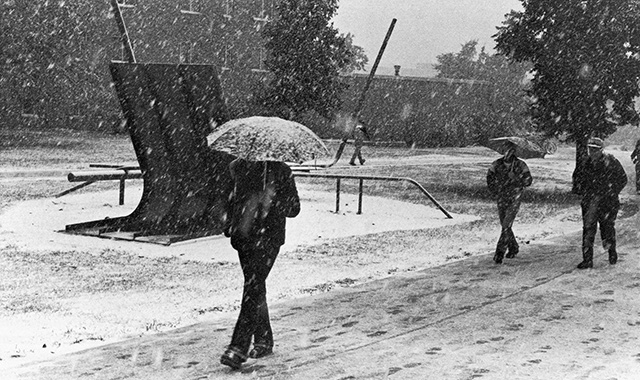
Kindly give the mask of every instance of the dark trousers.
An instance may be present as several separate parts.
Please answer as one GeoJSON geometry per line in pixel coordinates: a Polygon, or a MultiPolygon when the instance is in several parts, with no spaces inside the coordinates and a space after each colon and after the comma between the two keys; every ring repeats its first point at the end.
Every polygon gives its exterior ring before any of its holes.
{"type": "Polygon", "coordinates": [[[238,251],[240,262],[244,277],[244,286],[240,313],[235,326],[230,346],[246,356],[253,337],[254,343],[273,347],[273,337],[266,298],[266,280],[279,252],[280,247],[264,247],[259,249],[255,248],[238,251]]]}
{"type": "Polygon", "coordinates": [[[350,160],[350,163],[355,163],[356,157],[362,165],[364,161],[362,157],[361,150],[363,146],[364,145],[362,141],[356,139],[354,142],[354,150],[352,156],[350,160]]]}
{"type": "Polygon", "coordinates": [[[587,196],[582,199],[581,205],[583,222],[583,239],[582,244],[583,260],[588,261],[593,261],[593,247],[598,224],[600,225],[600,230],[602,242],[604,249],[608,251],[610,255],[616,253],[615,222],[620,205],[618,198],[594,196],[587,196]]]}
{"type": "Polygon", "coordinates": [[[636,190],[639,194],[640,192],[640,160],[639,163],[635,165],[636,181],[636,190]]]}
{"type": "Polygon", "coordinates": [[[519,247],[512,229],[513,224],[521,203],[521,192],[514,195],[505,197],[499,197],[497,203],[499,216],[501,227],[501,233],[496,248],[496,255],[502,258],[507,250],[513,254],[518,254],[519,247]]]}

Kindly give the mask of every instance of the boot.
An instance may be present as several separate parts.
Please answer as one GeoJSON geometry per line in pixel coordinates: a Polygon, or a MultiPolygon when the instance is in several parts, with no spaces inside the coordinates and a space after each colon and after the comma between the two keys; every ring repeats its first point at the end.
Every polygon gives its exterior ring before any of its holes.
{"type": "Polygon", "coordinates": [[[504,253],[500,253],[496,252],[493,258],[493,261],[497,264],[502,264],[503,260],[503,257],[504,253]]]}
{"type": "Polygon", "coordinates": [[[516,257],[516,256],[519,252],[519,248],[515,247],[516,248],[510,248],[507,254],[506,253],[506,258],[510,258],[509,259],[516,257]]]}
{"type": "Polygon", "coordinates": [[[220,358],[220,363],[224,365],[228,366],[235,370],[240,369],[242,365],[247,359],[247,357],[239,352],[239,350],[234,347],[229,347],[220,358]]]}
{"type": "Polygon", "coordinates": [[[592,260],[586,261],[588,260],[585,260],[578,264],[577,268],[580,269],[586,269],[593,268],[593,262],[592,260]]]}
{"type": "Polygon", "coordinates": [[[254,348],[249,352],[249,357],[255,359],[261,358],[265,356],[267,356],[273,353],[273,347],[272,345],[262,344],[254,344],[254,348]]]}
{"type": "Polygon", "coordinates": [[[613,251],[609,251],[609,262],[612,266],[613,265],[617,263],[618,256],[616,251],[614,249],[613,251]]]}
{"type": "Polygon", "coordinates": [[[583,248],[583,260],[582,262],[578,264],[577,268],[580,269],[584,269],[593,268],[593,249],[592,247],[590,248],[583,248]]]}

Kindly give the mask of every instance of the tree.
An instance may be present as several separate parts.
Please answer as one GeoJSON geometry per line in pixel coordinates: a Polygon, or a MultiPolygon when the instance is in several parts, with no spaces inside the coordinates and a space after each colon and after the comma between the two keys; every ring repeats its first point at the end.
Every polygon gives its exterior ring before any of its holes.
{"type": "Polygon", "coordinates": [[[576,141],[576,170],[580,169],[586,157],[586,143],[591,136],[605,138],[615,131],[618,126],[638,123],[638,115],[634,107],[634,98],[639,95],[638,88],[640,41],[640,3],[636,0],[521,0],[524,12],[511,11],[495,36],[497,50],[517,62],[533,62],[533,78],[529,93],[533,100],[530,111],[535,126],[549,136],[566,135],[569,141],[576,141]]]}
{"type": "Polygon", "coordinates": [[[482,50],[483,57],[478,57],[478,53],[476,47],[479,41],[475,40],[471,40],[462,45],[460,53],[447,53],[436,56],[438,63],[433,66],[439,73],[436,77],[454,79],[467,79],[471,80],[475,79],[479,79],[480,70],[478,69],[481,64],[480,58],[484,58],[484,47],[482,50]]]}
{"type": "Polygon", "coordinates": [[[491,86],[491,96],[489,102],[478,102],[474,108],[462,111],[468,124],[464,127],[470,130],[465,134],[471,138],[472,142],[481,144],[490,138],[518,133],[527,132],[529,125],[528,118],[526,114],[525,78],[530,68],[530,63],[511,63],[502,55],[491,55],[486,52],[484,47],[477,51],[477,40],[471,40],[462,45],[460,52],[442,54],[436,57],[438,62],[434,67],[438,72],[437,77],[442,78],[483,81],[486,85],[491,86]]]}
{"type": "Polygon", "coordinates": [[[272,75],[265,92],[259,96],[263,105],[281,117],[294,120],[304,112],[314,111],[327,118],[331,117],[341,106],[340,95],[346,86],[340,81],[339,73],[353,61],[354,51],[349,49],[346,36],[339,35],[337,30],[330,21],[338,9],[337,0],[281,0],[276,7],[278,15],[275,20],[265,27],[263,35],[266,39],[267,58],[265,64],[272,75]]]}
{"type": "Polygon", "coordinates": [[[20,114],[37,115],[39,122],[48,127],[67,127],[72,124],[97,123],[108,118],[108,114],[118,112],[117,103],[112,97],[108,79],[99,71],[103,67],[98,64],[106,54],[106,45],[110,38],[90,31],[104,29],[108,7],[96,7],[92,0],[78,0],[71,4],[55,1],[41,1],[11,0],[0,7],[0,17],[3,21],[0,27],[0,42],[4,48],[0,50],[0,84],[7,89],[6,96],[0,97],[0,108],[3,112],[1,127],[21,126],[20,114]]]}
{"type": "Polygon", "coordinates": [[[345,34],[347,35],[340,35],[340,37],[345,39],[346,49],[351,52],[350,57],[350,61],[344,66],[340,72],[342,74],[350,74],[356,71],[366,71],[365,67],[369,60],[365,53],[364,49],[361,47],[353,44],[353,40],[354,36],[350,33],[345,34]]]}

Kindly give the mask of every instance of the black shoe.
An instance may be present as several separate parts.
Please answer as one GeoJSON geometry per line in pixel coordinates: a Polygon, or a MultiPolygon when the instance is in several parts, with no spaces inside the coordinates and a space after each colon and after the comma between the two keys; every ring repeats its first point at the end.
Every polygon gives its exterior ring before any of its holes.
{"type": "Polygon", "coordinates": [[[609,252],[609,263],[612,265],[616,264],[618,259],[617,252],[609,252]]]}
{"type": "Polygon", "coordinates": [[[364,164],[366,160],[364,159],[363,158],[360,162],[361,165],[365,165],[364,164]]]}
{"type": "Polygon", "coordinates": [[[497,264],[502,264],[503,260],[503,255],[497,254],[497,252],[494,256],[493,261],[497,264]]]}
{"type": "Polygon", "coordinates": [[[356,165],[355,162],[349,162],[349,165],[355,166],[356,165]]]}
{"type": "Polygon", "coordinates": [[[505,257],[511,259],[511,258],[515,258],[519,252],[519,250],[515,249],[517,250],[509,250],[505,257]]]}
{"type": "Polygon", "coordinates": [[[594,262],[585,260],[578,264],[577,268],[580,269],[584,269],[593,268],[593,263],[594,262]]]}
{"type": "Polygon", "coordinates": [[[249,352],[249,357],[255,359],[261,358],[272,354],[273,350],[272,346],[265,345],[261,344],[255,344],[253,349],[249,352]]]}
{"type": "Polygon", "coordinates": [[[234,349],[228,348],[220,358],[220,363],[224,365],[228,366],[235,370],[240,369],[243,363],[247,360],[246,356],[241,354],[234,349]]]}

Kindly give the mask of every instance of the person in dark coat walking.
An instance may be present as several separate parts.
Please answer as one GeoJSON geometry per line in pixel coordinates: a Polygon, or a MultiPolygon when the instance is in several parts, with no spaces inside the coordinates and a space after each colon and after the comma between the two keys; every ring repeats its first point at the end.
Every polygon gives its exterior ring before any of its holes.
{"type": "Polygon", "coordinates": [[[499,217],[501,225],[501,233],[496,247],[495,254],[493,259],[495,263],[501,264],[506,253],[506,258],[513,258],[519,253],[519,247],[514,234],[512,230],[512,226],[520,206],[522,193],[524,188],[532,185],[532,177],[529,169],[524,161],[516,157],[516,145],[510,141],[506,141],[506,151],[503,157],[493,162],[487,173],[487,184],[490,191],[497,196],[497,205],[499,217]]]}
{"type": "Polygon", "coordinates": [[[620,162],[612,155],[603,152],[604,142],[598,138],[591,138],[588,143],[588,157],[581,170],[574,172],[574,181],[577,185],[577,192],[582,196],[581,207],[583,222],[583,232],[582,249],[583,261],[579,263],[578,269],[593,268],[593,246],[598,224],[600,225],[600,230],[603,247],[608,251],[610,264],[616,264],[618,257],[616,249],[615,222],[620,205],[619,200],[619,194],[627,183],[627,176],[620,162]]]}
{"type": "Polygon", "coordinates": [[[291,169],[283,162],[252,162],[236,158],[230,165],[233,187],[229,200],[225,235],[231,238],[231,245],[237,250],[244,277],[244,285],[240,311],[229,346],[220,359],[221,363],[238,370],[248,357],[258,358],[271,354],[274,343],[266,298],[266,280],[280,250],[285,241],[286,218],[296,217],[300,211],[300,201],[291,169]],[[249,350],[253,339],[253,350],[249,350]]]}
{"type": "Polygon", "coordinates": [[[364,165],[366,160],[362,157],[361,151],[364,144],[364,140],[370,138],[365,126],[358,124],[354,129],[353,133],[354,143],[354,150],[351,158],[349,162],[350,165],[356,165],[355,163],[356,157],[359,161],[360,165],[364,165]]]}
{"type": "Polygon", "coordinates": [[[631,158],[634,164],[635,164],[636,182],[636,193],[640,195],[640,139],[638,139],[636,143],[635,148],[631,154],[631,158]]]}

